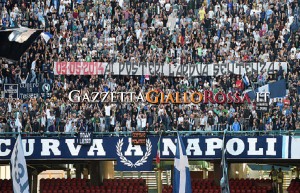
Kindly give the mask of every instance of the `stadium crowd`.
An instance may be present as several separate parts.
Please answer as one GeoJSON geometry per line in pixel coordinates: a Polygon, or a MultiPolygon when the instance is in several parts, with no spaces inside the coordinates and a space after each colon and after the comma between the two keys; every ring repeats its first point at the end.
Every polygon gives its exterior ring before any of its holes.
{"type": "Polygon", "coordinates": [[[234,131],[247,130],[267,131],[272,130],[291,130],[300,129],[300,109],[297,88],[300,84],[299,77],[300,42],[299,19],[300,8],[297,0],[151,0],[147,1],[139,0],[130,1],[126,0],[80,0],[74,1],[68,0],[22,1],[0,0],[0,29],[22,26],[41,29],[52,34],[53,38],[46,42],[39,37],[17,63],[10,64],[5,60],[0,60],[0,83],[24,83],[47,82],[53,84],[52,97],[48,99],[32,98],[21,100],[4,98],[0,100],[1,131],[17,131],[16,119],[18,115],[24,132],[49,132],[104,131],[127,131],[138,130],[151,131],[168,130],[205,131],[230,129],[234,131]],[[145,103],[71,103],[68,98],[69,92],[74,89],[86,91],[130,91],[137,92],[150,90],[191,92],[197,90],[203,91],[209,89],[216,93],[220,91],[229,92],[243,92],[247,87],[241,83],[241,75],[229,74],[225,76],[173,77],[147,76],[113,76],[109,74],[96,76],[54,75],[53,66],[54,61],[97,61],[101,62],[150,61],[165,62],[171,64],[179,62],[183,65],[188,62],[192,63],[245,62],[288,62],[288,71],[280,69],[271,75],[268,71],[248,75],[252,87],[260,86],[276,80],[286,79],[288,91],[285,98],[270,101],[269,113],[258,113],[253,105],[218,104],[180,105],[169,104],[153,105],[145,103]]]}

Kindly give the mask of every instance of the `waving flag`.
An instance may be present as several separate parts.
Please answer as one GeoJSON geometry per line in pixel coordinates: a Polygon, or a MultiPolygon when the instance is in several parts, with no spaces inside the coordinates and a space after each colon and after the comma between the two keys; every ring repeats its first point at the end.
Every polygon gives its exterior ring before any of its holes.
{"type": "Polygon", "coordinates": [[[25,27],[21,27],[19,28],[15,28],[4,30],[0,30],[0,58],[3,58],[2,57],[7,59],[16,61],[20,60],[20,58],[40,34],[43,30],[24,28],[25,27]]]}
{"type": "MultiPolygon", "coordinates": [[[[285,80],[282,80],[274,82],[261,86],[254,90],[253,88],[249,88],[244,91],[243,90],[243,94],[248,94],[248,95],[252,100],[256,99],[256,93],[260,93],[269,92],[270,94],[270,98],[281,98],[286,96],[286,82],[285,80]]],[[[300,90],[299,88],[299,92],[300,94],[300,90]]]]}
{"type": "Polygon", "coordinates": [[[156,159],[157,169],[160,169],[160,156],[161,156],[160,152],[160,148],[161,134],[160,135],[157,146],[157,152],[156,159]]]}
{"type": "Polygon", "coordinates": [[[19,27],[21,28],[18,28],[11,32],[9,36],[8,37],[9,41],[14,41],[18,43],[23,43],[29,39],[32,34],[36,32],[36,30],[24,27],[19,27]]]}
{"type": "Polygon", "coordinates": [[[247,90],[243,91],[243,94],[247,94],[251,100],[257,99],[256,98],[256,93],[253,89],[249,88],[251,89],[245,89],[247,90]]]}
{"type": "Polygon", "coordinates": [[[244,74],[242,79],[246,87],[248,87],[250,84],[250,82],[246,74],[244,74]]]}
{"type": "Polygon", "coordinates": [[[176,148],[176,153],[174,163],[174,176],[173,189],[173,193],[192,193],[190,175],[188,159],[184,145],[180,136],[179,133],[177,133],[178,137],[176,148]]]}
{"type": "Polygon", "coordinates": [[[278,98],[285,97],[286,95],[286,81],[283,79],[281,80],[267,84],[258,88],[256,91],[259,92],[270,92],[270,98],[278,98]]]}
{"type": "Polygon", "coordinates": [[[13,183],[13,187],[14,193],[29,193],[29,188],[28,177],[26,161],[24,155],[23,147],[22,146],[21,135],[19,134],[12,153],[11,156],[11,175],[13,183]]]}
{"type": "Polygon", "coordinates": [[[53,35],[48,32],[43,32],[42,34],[41,32],[41,37],[44,39],[47,44],[48,42],[53,36],[53,35]]]}

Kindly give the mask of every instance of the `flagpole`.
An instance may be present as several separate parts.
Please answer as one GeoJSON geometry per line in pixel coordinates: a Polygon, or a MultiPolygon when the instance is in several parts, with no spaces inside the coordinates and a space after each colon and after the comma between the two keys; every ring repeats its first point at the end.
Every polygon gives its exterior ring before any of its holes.
{"type": "Polygon", "coordinates": [[[162,172],[161,168],[157,168],[157,175],[158,173],[157,179],[158,177],[157,183],[157,187],[158,193],[162,193],[162,172]]]}
{"type": "Polygon", "coordinates": [[[226,150],[227,152],[225,145],[225,140],[227,129],[225,129],[223,134],[222,149],[222,157],[221,162],[222,170],[222,174],[223,176],[220,181],[221,191],[221,193],[230,193],[229,183],[228,176],[228,170],[226,160],[226,150]]]}
{"type": "MultiPolygon", "coordinates": [[[[157,169],[157,191],[158,193],[162,193],[162,172],[161,167],[159,162],[157,169]]],[[[162,135],[162,131],[160,131],[160,135],[158,143],[159,146],[160,144],[161,137],[162,135]]]]}

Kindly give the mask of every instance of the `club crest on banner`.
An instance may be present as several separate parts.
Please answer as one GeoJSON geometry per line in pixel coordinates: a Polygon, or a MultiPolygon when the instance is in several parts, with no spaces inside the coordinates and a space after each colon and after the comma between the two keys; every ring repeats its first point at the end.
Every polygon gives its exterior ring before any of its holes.
{"type": "Polygon", "coordinates": [[[50,84],[46,83],[45,82],[42,86],[43,93],[44,92],[49,92],[51,88],[50,84]]]}
{"type": "MultiPolygon", "coordinates": [[[[149,138],[148,140],[147,138],[146,143],[146,152],[142,157],[142,158],[133,163],[131,160],[127,159],[127,157],[122,153],[122,149],[124,142],[123,143],[123,138],[121,139],[119,139],[116,145],[116,152],[119,157],[121,163],[122,163],[126,166],[130,167],[131,168],[135,168],[139,167],[143,165],[149,161],[148,159],[151,154],[152,150],[152,144],[149,138]]],[[[150,161],[152,162],[152,158],[150,161]]]]}

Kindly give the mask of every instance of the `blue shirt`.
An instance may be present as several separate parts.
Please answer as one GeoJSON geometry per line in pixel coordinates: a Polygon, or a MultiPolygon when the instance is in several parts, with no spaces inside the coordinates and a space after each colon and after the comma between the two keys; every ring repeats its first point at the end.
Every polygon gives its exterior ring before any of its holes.
{"type": "Polygon", "coordinates": [[[3,17],[2,22],[3,27],[6,27],[7,21],[7,20],[8,19],[4,18],[3,17]]]}
{"type": "Polygon", "coordinates": [[[277,102],[277,105],[280,109],[281,112],[283,107],[284,106],[282,102],[277,102]]]}
{"type": "Polygon", "coordinates": [[[145,75],[142,75],[140,80],[140,84],[144,84],[145,77],[143,76],[145,75]]]}
{"type": "Polygon", "coordinates": [[[232,130],[235,131],[240,131],[240,126],[239,122],[234,122],[232,126],[232,130]]]}
{"type": "Polygon", "coordinates": [[[104,88],[104,92],[108,92],[108,87],[106,86],[104,86],[103,90],[104,88]]]}
{"type": "Polygon", "coordinates": [[[267,9],[266,16],[267,21],[273,12],[270,8],[268,11],[267,9]]]}
{"type": "Polygon", "coordinates": [[[229,10],[233,10],[233,3],[231,2],[229,3],[228,4],[228,8],[229,10]]]}
{"type": "Polygon", "coordinates": [[[288,115],[292,114],[292,108],[288,109],[286,109],[285,116],[290,116],[288,115]]]}
{"type": "Polygon", "coordinates": [[[272,118],[270,117],[268,117],[267,122],[267,124],[271,124],[272,120],[272,118]]]}
{"type": "Polygon", "coordinates": [[[232,117],[235,112],[235,109],[233,108],[231,108],[229,109],[230,113],[230,117],[232,117]]]}
{"type": "Polygon", "coordinates": [[[266,15],[267,14],[263,11],[262,13],[261,11],[260,17],[261,15],[261,20],[264,20],[266,15]]]}

